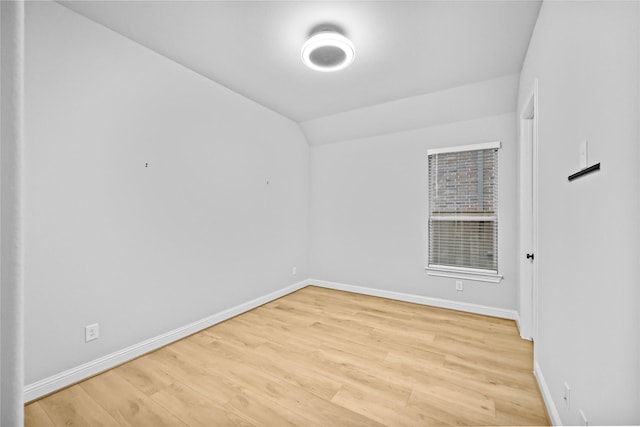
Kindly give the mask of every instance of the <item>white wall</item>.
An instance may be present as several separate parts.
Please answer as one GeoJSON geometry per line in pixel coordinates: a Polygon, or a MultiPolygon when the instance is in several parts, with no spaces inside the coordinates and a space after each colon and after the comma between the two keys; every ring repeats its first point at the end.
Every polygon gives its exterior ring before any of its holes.
{"type": "Polygon", "coordinates": [[[560,418],[563,424],[580,424],[579,409],[583,410],[591,425],[616,424],[640,424],[639,316],[640,296],[638,283],[640,243],[639,140],[639,2],[597,2],[545,2],[541,10],[521,75],[519,103],[521,110],[535,78],[539,78],[539,248],[535,258],[539,268],[539,334],[535,344],[541,373],[560,418]],[[579,142],[588,139],[590,164],[601,162],[601,171],[569,183],[566,177],[579,169],[579,142]],[[571,408],[566,410],[563,400],[563,384],[566,380],[571,388],[571,408]]]}
{"type": "Polygon", "coordinates": [[[27,3],[26,64],[26,326],[25,335],[27,384],[308,278],[308,147],[298,125],[55,3],[27,3]],[[99,321],[101,339],[84,343],[84,326],[99,321]],[[292,266],[299,268],[297,277],[291,275],[292,266]]]}
{"type": "Polygon", "coordinates": [[[457,121],[463,121],[507,113],[515,111],[518,88],[519,74],[512,74],[489,80],[401,99],[302,122],[301,126],[310,144],[316,145],[370,137],[386,134],[414,130],[457,121]]]}
{"type": "MultiPolygon", "coordinates": [[[[499,115],[337,143],[314,146],[311,155],[311,240],[312,278],[391,291],[508,309],[516,309],[516,235],[517,208],[516,185],[516,119],[513,113],[499,115]],[[455,279],[428,276],[425,270],[427,251],[427,198],[428,190],[427,149],[487,142],[501,140],[503,148],[499,152],[499,269],[505,280],[498,284],[464,281],[464,292],[455,292],[455,279]]],[[[442,103],[441,108],[455,111],[456,102],[442,103]]],[[[403,117],[403,110],[397,110],[397,117],[403,117]]]]}

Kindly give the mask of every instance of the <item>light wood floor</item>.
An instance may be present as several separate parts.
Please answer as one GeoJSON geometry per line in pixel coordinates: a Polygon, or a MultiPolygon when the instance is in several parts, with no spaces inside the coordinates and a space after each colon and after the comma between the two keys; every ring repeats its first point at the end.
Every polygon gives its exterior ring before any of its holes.
{"type": "Polygon", "coordinates": [[[479,425],[548,425],[548,418],[532,372],[532,344],[520,339],[513,321],[482,316],[320,288],[310,286],[25,406],[26,426],[210,426],[229,425],[252,426],[360,426],[479,425]]]}

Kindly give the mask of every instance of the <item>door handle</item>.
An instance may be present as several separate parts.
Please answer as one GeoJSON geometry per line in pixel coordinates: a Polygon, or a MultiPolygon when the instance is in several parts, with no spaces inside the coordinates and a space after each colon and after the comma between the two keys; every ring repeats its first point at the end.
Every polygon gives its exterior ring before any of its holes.
{"type": "Polygon", "coordinates": [[[530,253],[526,254],[526,258],[529,259],[531,259],[533,262],[534,258],[534,254],[532,253],[528,254],[530,253]]]}

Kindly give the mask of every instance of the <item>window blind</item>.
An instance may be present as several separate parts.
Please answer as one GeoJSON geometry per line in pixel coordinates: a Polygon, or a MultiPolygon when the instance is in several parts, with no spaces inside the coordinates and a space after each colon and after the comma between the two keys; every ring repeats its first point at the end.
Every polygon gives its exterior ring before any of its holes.
{"type": "Polygon", "coordinates": [[[428,155],[429,186],[429,236],[428,261],[429,267],[438,267],[480,270],[498,274],[498,152],[499,142],[497,146],[493,144],[482,144],[483,149],[454,149],[450,152],[439,150],[428,155]]]}

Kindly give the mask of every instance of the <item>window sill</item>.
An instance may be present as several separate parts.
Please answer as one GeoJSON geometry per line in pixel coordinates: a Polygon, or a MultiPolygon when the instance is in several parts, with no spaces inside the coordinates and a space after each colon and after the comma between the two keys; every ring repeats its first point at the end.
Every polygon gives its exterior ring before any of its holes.
{"type": "Polygon", "coordinates": [[[425,267],[427,274],[431,276],[446,277],[450,278],[470,280],[493,283],[500,283],[504,276],[494,273],[487,273],[478,271],[459,269],[451,269],[435,267],[425,267]]]}

